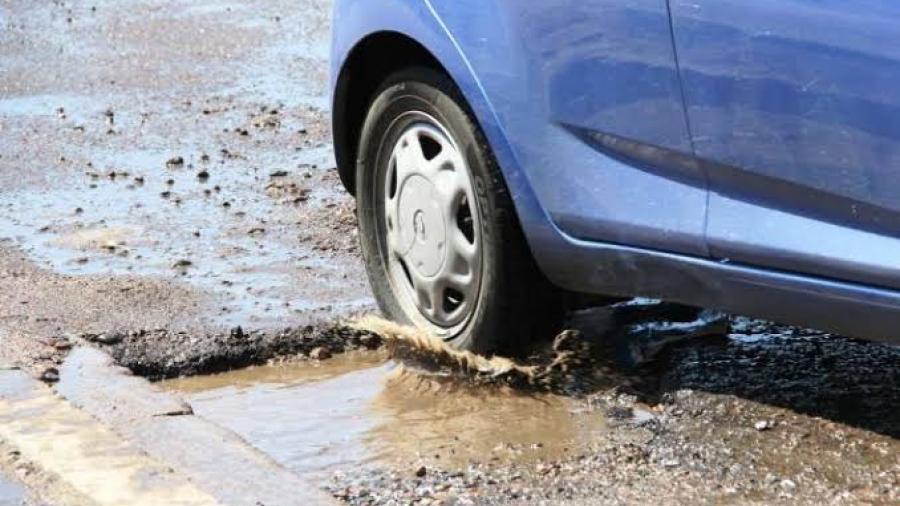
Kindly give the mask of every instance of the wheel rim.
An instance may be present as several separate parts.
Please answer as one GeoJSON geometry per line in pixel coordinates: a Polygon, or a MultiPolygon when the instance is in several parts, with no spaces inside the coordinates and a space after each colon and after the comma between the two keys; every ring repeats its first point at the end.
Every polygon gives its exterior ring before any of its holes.
{"type": "Polygon", "coordinates": [[[481,244],[479,215],[474,195],[471,175],[458,147],[446,130],[430,117],[428,121],[418,121],[405,127],[393,146],[384,179],[384,225],[390,279],[403,309],[417,323],[424,324],[440,335],[450,337],[466,324],[476,306],[481,280],[481,244]]]}

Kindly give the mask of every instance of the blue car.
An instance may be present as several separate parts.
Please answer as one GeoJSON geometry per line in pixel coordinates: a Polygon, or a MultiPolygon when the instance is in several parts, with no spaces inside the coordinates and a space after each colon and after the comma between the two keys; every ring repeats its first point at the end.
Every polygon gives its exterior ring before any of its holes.
{"type": "Polygon", "coordinates": [[[897,342],[900,331],[900,1],[876,0],[334,0],[332,58],[333,135],[339,173],[346,188],[356,196],[362,247],[374,294],[387,316],[439,335],[458,347],[489,353],[520,341],[549,335],[560,326],[565,302],[573,294],[652,297],[809,326],[869,339],[897,342]]]}

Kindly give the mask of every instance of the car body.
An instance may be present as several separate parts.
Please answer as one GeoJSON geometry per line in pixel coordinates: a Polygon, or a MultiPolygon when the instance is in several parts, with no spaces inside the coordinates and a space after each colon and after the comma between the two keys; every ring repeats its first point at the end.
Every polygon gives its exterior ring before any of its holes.
{"type": "Polygon", "coordinates": [[[342,181],[352,192],[359,131],[372,92],[388,71],[413,63],[437,67],[456,83],[488,142],[508,186],[525,238],[540,269],[554,285],[574,292],[653,297],[820,328],[868,339],[896,342],[900,323],[900,4],[886,0],[841,1],[769,0],[746,2],[715,0],[378,0],[335,0],[333,18],[332,85],[335,150],[342,181]]]}

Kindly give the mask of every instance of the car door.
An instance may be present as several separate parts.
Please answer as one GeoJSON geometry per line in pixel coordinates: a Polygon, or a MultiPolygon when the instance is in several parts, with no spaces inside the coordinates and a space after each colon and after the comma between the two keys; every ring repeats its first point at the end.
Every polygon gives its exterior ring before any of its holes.
{"type": "Polygon", "coordinates": [[[705,256],[706,180],[695,165],[671,162],[691,153],[673,48],[666,0],[427,0],[477,76],[529,182],[541,204],[559,228],[574,238],[618,243],[705,256]]]}
{"type": "Polygon", "coordinates": [[[900,289],[900,2],[885,0],[670,0],[675,42],[694,150],[707,170],[711,189],[707,235],[711,255],[738,262],[900,289]]]}

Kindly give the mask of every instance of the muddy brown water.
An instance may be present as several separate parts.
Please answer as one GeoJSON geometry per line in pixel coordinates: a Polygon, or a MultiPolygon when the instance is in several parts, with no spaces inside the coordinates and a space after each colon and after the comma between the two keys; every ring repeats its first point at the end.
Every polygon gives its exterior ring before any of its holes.
{"type": "Polygon", "coordinates": [[[470,460],[524,462],[557,457],[575,451],[601,436],[608,429],[603,415],[582,402],[553,395],[532,395],[499,388],[472,388],[389,361],[384,353],[345,353],[323,363],[298,363],[256,367],[217,375],[186,378],[162,382],[163,388],[183,394],[199,415],[232,430],[291,469],[304,474],[320,475],[361,465],[439,463],[444,467],[463,468],[470,460]]]}

